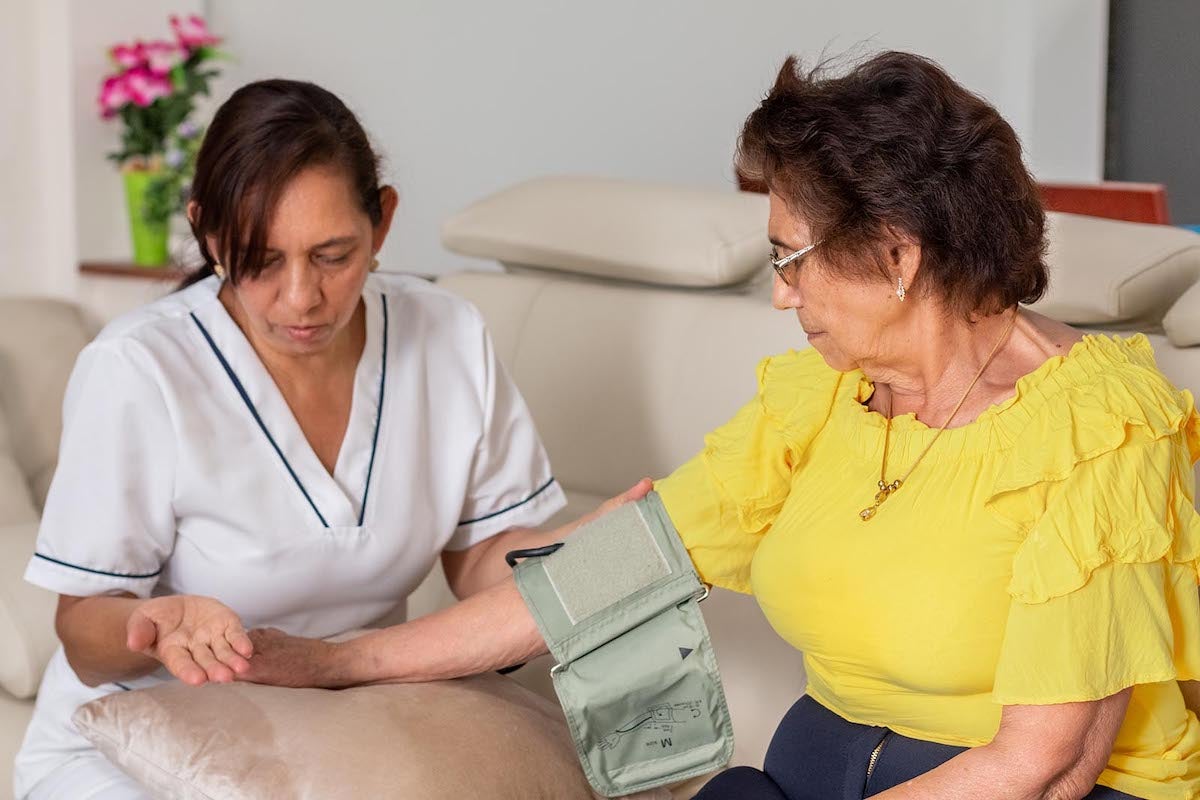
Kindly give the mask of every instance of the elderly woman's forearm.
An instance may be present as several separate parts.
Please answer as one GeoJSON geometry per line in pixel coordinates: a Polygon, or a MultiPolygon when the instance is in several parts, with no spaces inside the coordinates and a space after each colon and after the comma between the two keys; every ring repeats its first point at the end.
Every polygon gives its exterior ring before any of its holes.
{"type": "Polygon", "coordinates": [[[1078,762],[1058,765],[1055,759],[1021,756],[989,745],[970,749],[932,770],[896,787],[872,796],[872,800],[1079,800],[1090,792],[1098,775],[1083,773],[1078,762]]]}
{"type": "Polygon", "coordinates": [[[561,530],[544,531],[527,527],[507,531],[492,537],[464,551],[445,551],[442,556],[442,565],[448,584],[456,598],[463,600],[512,576],[512,570],[504,558],[508,551],[540,547],[562,540],[561,530]]]}
{"type": "Polygon", "coordinates": [[[339,645],[335,651],[331,684],[342,685],[381,682],[417,682],[448,679],[487,672],[520,663],[547,652],[544,641],[513,580],[509,578],[450,607],[410,622],[371,633],[339,645]]]}

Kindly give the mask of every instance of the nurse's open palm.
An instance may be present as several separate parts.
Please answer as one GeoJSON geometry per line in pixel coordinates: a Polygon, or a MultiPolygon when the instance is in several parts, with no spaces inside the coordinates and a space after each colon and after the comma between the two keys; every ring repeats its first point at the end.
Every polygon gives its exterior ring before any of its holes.
{"type": "Polygon", "coordinates": [[[127,624],[127,648],[158,660],[176,677],[187,684],[197,686],[210,682],[230,682],[249,669],[249,658],[253,653],[253,646],[236,613],[215,599],[191,595],[173,595],[151,599],[140,605],[131,615],[127,624]]]}

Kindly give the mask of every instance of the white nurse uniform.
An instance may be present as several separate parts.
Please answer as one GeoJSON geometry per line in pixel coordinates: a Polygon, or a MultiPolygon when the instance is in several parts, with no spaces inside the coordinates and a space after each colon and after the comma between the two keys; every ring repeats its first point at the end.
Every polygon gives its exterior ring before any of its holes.
{"type": "MultiPolygon", "coordinates": [[[[480,314],[467,302],[420,279],[373,274],[365,287],[366,345],[357,369],[349,425],[333,474],[324,469],[261,361],[217,297],[219,282],[210,278],[113,322],[79,357],[66,394],[61,453],[26,580],[59,593],[79,597],[127,591],[141,597],[192,593],[217,598],[240,615],[246,627],[273,626],[298,636],[324,637],[369,624],[397,607],[416,588],[442,551],[464,549],[507,529],[540,525],[565,504],[526,406],[497,359],[480,314]]],[[[45,675],[33,720],[17,760],[16,797],[140,797],[132,783],[120,794],[121,775],[72,728],[71,717],[77,706],[102,695],[170,680],[163,670],[128,683],[89,688],[78,680],[59,648],[45,675]]]]}

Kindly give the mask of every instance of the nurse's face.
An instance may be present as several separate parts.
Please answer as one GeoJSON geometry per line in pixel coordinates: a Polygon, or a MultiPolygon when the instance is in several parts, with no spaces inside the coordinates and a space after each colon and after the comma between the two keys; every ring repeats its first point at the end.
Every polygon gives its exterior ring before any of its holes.
{"type": "Polygon", "coordinates": [[[397,204],[397,194],[390,186],[382,189],[383,220],[374,226],[356,197],[347,174],[333,165],[307,169],[295,177],[281,194],[268,229],[264,267],[259,274],[225,286],[222,291],[238,307],[233,310],[257,346],[268,346],[278,356],[301,356],[317,354],[338,342],[358,309],[365,281],[376,253],[383,244],[397,204]]]}

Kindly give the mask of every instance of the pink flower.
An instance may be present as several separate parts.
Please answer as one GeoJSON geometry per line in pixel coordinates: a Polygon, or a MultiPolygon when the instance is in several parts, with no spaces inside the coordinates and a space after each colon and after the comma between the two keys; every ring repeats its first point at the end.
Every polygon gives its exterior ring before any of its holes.
{"type": "Polygon", "coordinates": [[[186,52],[183,47],[175,43],[166,41],[155,41],[141,46],[145,58],[145,62],[150,70],[158,74],[168,74],[178,64],[186,59],[186,52]]]}
{"type": "Polygon", "coordinates": [[[127,69],[139,66],[145,63],[146,56],[143,44],[139,41],[133,45],[119,44],[111,48],[110,52],[110,56],[115,63],[122,68],[127,69]]]}
{"type": "Polygon", "coordinates": [[[103,82],[98,99],[101,115],[105,118],[111,118],[124,106],[132,100],[131,96],[127,88],[124,74],[107,77],[103,82]]]}
{"type": "Polygon", "coordinates": [[[170,23],[180,46],[190,51],[205,46],[218,44],[220,39],[212,35],[208,30],[205,22],[199,15],[189,15],[185,19],[173,14],[170,18],[170,23]]]}
{"type": "Polygon", "coordinates": [[[126,89],[133,102],[142,107],[150,106],[157,99],[171,95],[173,91],[173,84],[167,76],[153,72],[147,67],[136,67],[123,74],[126,89]]]}

